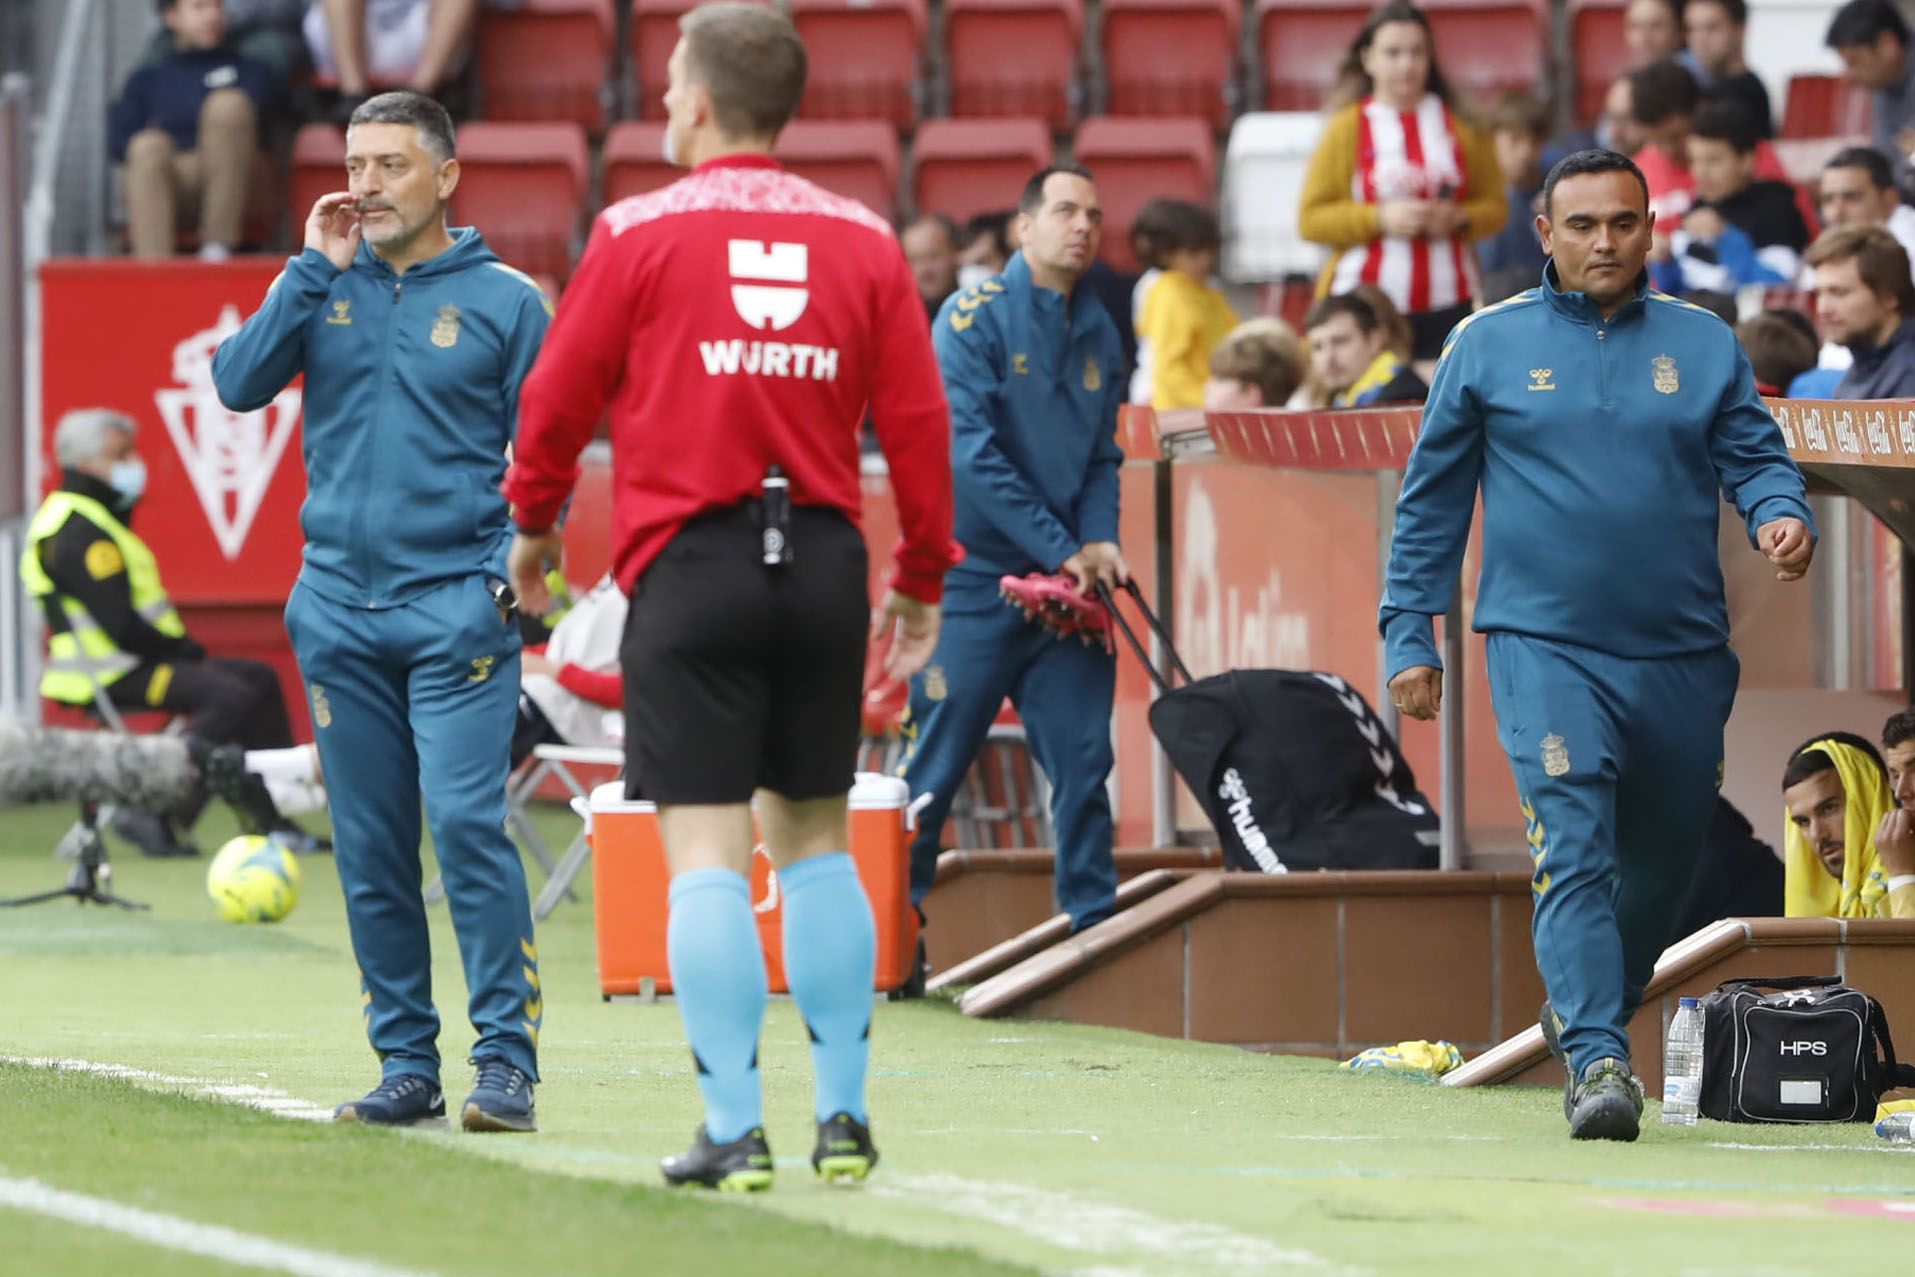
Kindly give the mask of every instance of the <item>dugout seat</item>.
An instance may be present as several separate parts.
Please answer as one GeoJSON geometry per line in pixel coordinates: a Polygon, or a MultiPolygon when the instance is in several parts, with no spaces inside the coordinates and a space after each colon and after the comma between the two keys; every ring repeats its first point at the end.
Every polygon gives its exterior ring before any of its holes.
{"type": "Polygon", "coordinates": [[[953,116],[1034,116],[1044,119],[1055,132],[1069,128],[1081,103],[1077,64],[1083,29],[1082,0],[947,0],[945,7],[946,63],[953,116]]]}
{"type": "Polygon", "coordinates": [[[301,127],[293,138],[287,184],[287,206],[290,217],[289,232],[295,246],[303,242],[304,226],[313,206],[322,195],[347,189],[347,180],[344,168],[346,146],[343,130],[333,125],[314,123],[301,127]]]}
{"type": "Polygon", "coordinates": [[[1592,128],[1601,115],[1604,98],[1612,83],[1628,71],[1630,56],[1624,34],[1624,15],[1628,0],[1569,0],[1568,15],[1575,84],[1576,123],[1592,128]]]}
{"type": "Polygon", "coordinates": [[[1293,276],[1316,277],[1324,261],[1324,249],[1303,240],[1297,228],[1304,175],[1323,128],[1323,115],[1317,111],[1247,113],[1235,122],[1226,147],[1220,204],[1224,240],[1222,266],[1224,275],[1235,282],[1280,281],[1293,276]]]}
{"type": "Polygon", "coordinates": [[[902,131],[912,128],[919,112],[916,91],[928,23],[925,0],[790,0],[790,17],[805,43],[810,69],[799,115],[816,119],[883,119],[902,131]]]}
{"type": "Polygon", "coordinates": [[[576,123],[469,123],[459,132],[458,145],[462,174],[452,200],[453,224],[481,226],[487,242],[504,262],[524,272],[567,278],[573,261],[589,179],[589,155],[585,130],[576,123]]]}
{"type": "Polygon", "coordinates": [[[1795,74],[1788,82],[1780,134],[1784,138],[1821,138],[1852,135],[1867,135],[1870,131],[1872,115],[1871,95],[1866,91],[1853,88],[1844,75],[1814,74],[1795,74]]]}
{"type": "Polygon", "coordinates": [[[620,122],[608,131],[602,148],[603,176],[602,204],[607,206],[627,198],[666,186],[684,174],[664,160],[662,152],[665,124],[661,122],[620,122]]]}
{"type": "Polygon", "coordinates": [[[1257,39],[1264,79],[1264,105],[1271,111],[1319,111],[1336,78],[1338,65],[1372,9],[1371,0],[1258,0],[1256,7],[1257,39]]]}
{"type": "Polygon", "coordinates": [[[1105,0],[1102,25],[1102,71],[1107,88],[1106,109],[1110,115],[1137,116],[1189,115],[1204,118],[1214,129],[1224,129],[1237,106],[1240,16],[1239,0],[1105,0]]]}
{"type": "Polygon", "coordinates": [[[1546,96],[1547,20],[1546,0],[1424,0],[1423,7],[1433,27],[1437,59],[1451,87],[1485,105],[1498,93],[1517,88],[1546,96]]]}
{"type": "Polygon", "coordinates": [[[1009,119],[1001,120],[929,120],[919,129],[914,146],[913,201],[917,213],[938,212],[960,223],[977,214],[1015,208],[1028,178],[1052,162],[1052,145],[1047,125],[1038,119],[1009,119]]]}
{"type": "Polygon", "coordinates": [[[570,120],[596,134],[605,130],[609,89],[614,82],[610,66],[617,21],[611,0],[520,0],[517,9],[483,9],[476,42],[483,117],[487,119],[527,121],[570,120]]]}
{"type": "Polygon", "coordinates": [[[872,121],[800,120],[793,121],[779,136],[774,154],[788,169],[830,191],[858,201],[888,221],[896,218],[900,165],[900,148],[896,133],[887,122],[872,121]]]}
{"type": "Polygon", "coordinates": [[[1206,207],[1214,206],[1216,189],[1216,149],[1207,121],[1196,117],[1152,119],[1101,117],[1084,121],[1076,133],[1075,157],[1095,174],[1104,214],[1101,256],[1120,272],[1139,269],[1129,245],[1129,229],[1143,203],[1155,197],[1181,198],[1206,207]]]}

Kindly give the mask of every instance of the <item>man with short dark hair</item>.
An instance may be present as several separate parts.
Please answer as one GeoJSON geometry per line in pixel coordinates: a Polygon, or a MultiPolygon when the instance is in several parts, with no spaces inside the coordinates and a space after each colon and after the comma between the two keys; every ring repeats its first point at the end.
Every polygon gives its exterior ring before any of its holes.
{"type": "Polygon", "coordinates": [[[956,228],[949,218],[934,213],[922,215],[904,227],[898,238],[910,266],[928,318],[934,318],[939,308],[957,287],[957,265],[956,228]]]}
{"type": "Polygon", "coordinates": [[[1106,784],[1114,761],[1110,733],[1116,662],[1102,647],[1065,642],[1003,605],[998,594],[1002,577],[1046,573],[1068,575],[1083,594],[1126,581],[1129,574],[1119,541],[1117,410],[1125,395],[1120,339],[1106,310],[1081,284],[1098,253],[1103,212],[1094,180],[1082,167],[1052,167],[1038,172],[1025,187],[1015,225],[1020,246],[1001,274],[953,296],[933,324],[933,337],[951,406],[956,534],[967,556],[946,574],[947,620],[936,651],[911,686],[905,729],[909,746],[903,773],[922,812],[910,854],[913,902],[921,902],[934,880],[941,835],[954,796],[1008,696],[1022,720],[1033,755],[1049,780],[1056,842],[1055,898],[1076,933],[1105,919],[1114,907],[1113,819],[1106,784]]]}
{"type": "Polygon", "coordinates": [[[1781,782],[1788,822],[1785,832],[1785,913],[1789,916],[1854,918],[1915,916],[1915,842],[1906,813],[1897,811],[1888,766],[1872,744],[1858,736],[1837,730],[1808,741],[1791,755],[1781,782]]]}
{"type": "Polygon", "coordinates": [[[1875,225],[1883,226],[1915,257],[1915,208],[1904,203],[1896,185],[1892,162],[1885,153],[1871,146],[1852,146],[1837,152],[1825,165],[1819,179],[1818,208],[1824,228],[1875,225]]]}
{"type": "Polygon", "coordinates": [[[1387,646],[1390,696],[1403,714],[1429,720],[1440,710],[1443,676],[1430,625],[1451,605],[1480,490],[1484,523],[1474,628],[1488,634],[1488,673],[1502,741],[1514,772],[1533,865],[1535,952],[1548,994],[1543,1030],[1566,1067],[1565,1111],[1573,1138],[1636,1139],[1643,1099],[1630,1073],[1627,1027],[1679,913],[1714,810],[1736,680],[1717,539],[1722,496],[1736,504],[1753,543],[1788,581],[1806,573],[1815,545],[1803,484],[1730,329],[1705,311],[1648,290],[1644,273],[1654,224],[1641,171],[1616,152],[1582,151],[1560,162],[1546,180],[1537,229],[1551,260],[1540,287],[1470,317],[1449,338],[1403,481],[1379,624],[1387,646]]]}
{"type": "Polygon", "coordinates": [[[261,308],[216,353],[211,371],[222,402],[234,411],[256,411],[304,372],[305,556],[284,619],[309,693],[335,828],[336,858],[381,1081],[367,1096],[337,1108],[337,1120],[396,1125],[445,1122],[420,856],[422,795],[465,970],[478,1079],[460,1115],[467,1131],[532,1131],[542,997],[523,863],[505,828],[505,785],[520,686],[520,635],[506,581],[507,507],[497,491],[517,424],[520,388],[544,336],[551,308],[535,282],[500,261],[472,228],[447,228],[447,207],[460,178],[450,118],[437,102],[407,90],[372,97],[355,111],[346,135],[347,190],[320,196],[305,223],[305,246],[270,287],[261,308]]]}
{"type": "Polygon", "coordinates": [[[1841,57],[1853,85],[1872,91],[1871,144],[1893,159],[1898,184],[1910,175],[1910,154],[1915,151],[1915,60],[1909,59],[1909,28],[1893,0],[1850,0],[1834,14],[1824,42],[1841,57]]]}
{"type": "Polygon", "coordinates": [[[511,552],[514,580],[535,612],[549,602],[543,574],[562,549],[554,524],[577,479],[577,458],[611,414],[614,573],[631,596],[622,651],[626,712],[627,796],[655,800],[670,878],[666,947],[673,990],[694,1060],[705,1113],[690,1149],[660,1165],[667,1184],[759,1191],[773,1182],[757,1056],[768,981],[747,876],[754,852],[753,803],[781,896],[784,975],[812,1045],[816,1139],[810,1163],[823,1178],[863,1180],[877,1163],[866,1099],[877,938],[874,916],[848,849],[847,800],[853,784],[868,633],[891,636],[888,670],[900,678],[920,667],[938,639],[942,580],[953,558],[948,418],[917,287],[891,227],[867,208],[784,171],[771,152],[804,93],[807,51],[788,18],[764,5],[705,4],[684,15],[668,67],[666,152],[691,172],[670,186],[616,203],[601,212],[524,397],[523,423],[506,487],[519,533],[511,552]],[[867,409],[889,465],[902,530],[889,587],[874,617],[862,534],[858,431],[867,409]]]}
{"type": "Polygon", "coordinates": [[[1775,123],[1769,96],[1761,79],[1746,64],[1745,45],[1748,14],[1746,0],[1688,0],[1681,11],[1686,43],[1704,101],[1730,101],[1742,105],[1755,123],[1760,138],[1774,137],[1775,123]]]}
{"type": "Polygon", "coordinates": [[[1915,282],[1911,282],[1909,255],[1887,230],[1880,226],[1846,226],[1826,231],[1811,247],[1805,261],[1814,272],[1817,317],[1827,340],[1849,348],[1854,360],[1832,393],[1839,399],[1882,399],[1915,397],[1915,282]]]}
{"type": "Polygon", "coordinates": [[[1329,396],[1330,408],[1369,407],[1400,403],[1422,403],[1429,388],[1412,366],[1390,347],[1390,334],[1368,302],[1352,293],[1323,298],[1313,304],[1304,321],[1304,332],[1316,376],[1329,396]]]}

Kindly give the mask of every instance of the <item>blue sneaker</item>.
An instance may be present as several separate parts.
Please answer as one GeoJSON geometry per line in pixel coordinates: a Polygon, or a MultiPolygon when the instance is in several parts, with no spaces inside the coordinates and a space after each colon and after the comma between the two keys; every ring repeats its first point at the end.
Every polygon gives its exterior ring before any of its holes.
{"type": "Polygon", "coordinates": [[[473,1059],[478,1075],[474,1090],[465,1102],[462,1112],[462,1126],[468,1132],[508,1132],[529,1133],[537,1130],[533,1085],[527,1074],[500,1057],[487,1056],[473,1059]]]}
{"type": "Polygon", "coordinates": [[[415,1074],[402,1074],[384,1080],[363,1098],[340,1105],[334,1112],[334,1121],[388,1126],[443,1125],[446,1119],[446,1108],[442,1092],[436,1082],[415,1074]]]}

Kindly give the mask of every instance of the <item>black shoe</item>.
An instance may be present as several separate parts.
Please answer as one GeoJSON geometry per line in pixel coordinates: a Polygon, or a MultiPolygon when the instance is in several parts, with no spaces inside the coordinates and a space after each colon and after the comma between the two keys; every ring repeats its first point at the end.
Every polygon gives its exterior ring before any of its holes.
{"type": "Polygon", "coordinates": [[[739,1139],[723,1145],[713,1144],[701,1123],[692,1147],[683,1155],[662,1159],[661,1170],[666,1183],[672,1187],[694,1184],[729,1192],[765,1191],[772,1186],[773,1163],[763,1129],[755,1128],[739,1139]]]}
{"type": "Polygon", "coordinates": [[[1632,1075],[1626,1062],[1611,1056],[1593,1062],[1574,1086],[1568,1102],[1571,1137],[1578,1140],[1596,1139],[1634,1141],[1638,1136],[1643,1103],[1642,1085],[1632,1075]]]}
{"type": "Polygon", "coordinates": [[[245,751],[235,744],[211,746],[188,736],[189,751],[199,769],[201,782],[208,792],[231,807],[242,834],[265,835],[276,831],[288,823],[278,810],[261,778],[245,768],[245,751]]]}
{"type": "Polygon", "coordinates": [[[178,839],[166,818],[139,809],[121,808],[114,812],[110,826],[113,832],[131,844],[144,856],[152,858],[191,858],[201,854],[196,846],[178,839]]]}
{"type": "Polygon", "coordinates": [[[877,1164],[879,1157],[867,1125],[842,1112],[819,1124],[817,1142],[810,1161],[819,1177],[838,1183],[863,1181],[877,1164]]]}

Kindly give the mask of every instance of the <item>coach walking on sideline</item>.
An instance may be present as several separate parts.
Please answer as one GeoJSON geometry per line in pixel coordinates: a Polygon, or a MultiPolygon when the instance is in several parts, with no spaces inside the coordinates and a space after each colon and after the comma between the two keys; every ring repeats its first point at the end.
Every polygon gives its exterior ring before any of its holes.
{"type": "Polygon", "coordinates": [[[1031,626],[997,597],[1001,576],[1062,571],[1087,587],[1124,581],[1128,571],[1117,543],[1121,452],[1113,436],[1123,394],[1119,337],[1105,310],[1076,285],[1097,255],[1102,213],[1092,176],[1080,168],[1048,168],[1031,178],[1019,205],[1020,248],[1001,274],[948,300],[934,323],[934,340],[951,404],[958,535],[968,555],[946,578],[946,619],[936,654],[912,685],[905,728],[909,746],[904,772],[914,797],[928,795],[912,848],[912,897],[920,902],[933,884],[941,832],[955,793],[1007,695],[1020,713],[1034,755],[1050,781],[1057,843],[1056,898],[1075,932],[1100,921],[1112,911],[1116,884],[1107,778],[1113,764],[1110,728],[1116,663],[1102,648],[1059,642],[1045,627],[1031,626]]]}
{"type": "Polygon", "coordinates": [[[1677,918],[1707,834],[1722,774],[1723,732],[1738,682],[1717,547],[1719,487],[1746,520],[1752,543],[1791,581],[1807,572],[1815,542],[1803,485],[1731,329],[1707,311],[1648,290],[1643,270],[1654,230],[1643,174],[1621,154],[1593,149],[1568,156],[1547,176],[1537,231],[1550,258],[1541,285],[1463,321],[1440,361],[1404,481],[1380,618],[1397,708],[1419,720],[1436,716],[1443,686],[1430,620],[1449,608],[1480,484],[1484,509],[1483,556],[1474,627],[1488,635],[1488,673],[1501,740],[1512,764],[1533,861],[1534,947],[1545,985],[1544,1034],[1569,1072],[1564,1104],[1573,1138],[1635,1139],[1643,1101],[1630,1069],[1626,1027],[1677,918]]]}
{"type": "Polygon", "coordinates": [[[864,1097],[875,966],[874,919],[847,848],[847,802],[857,746],[869,602],[860,515],[859,426],[868,403],[895,483],[903,534],[881,620],[901,630],[890,661],[901,676],[919,666],[936,641],[941,580],[953,559],[948,417],[913,276],[887,224],[867,209],[784,172],[769,153],[804,91],[806,51],[786,17],[756,5],[719,3],[686,14],[669,66],[667,154],[694,171],[669,188],[616,203],[601,214],[524,396],[522,429],[506,488],[521,533],[512,550],[513,578],[533,609],[544,605],[543,565],[560,553],[553,524],[577,474],[576,459],[609,406],[614,451],[614,572],[632,596],[623,646],[629,788],[656,801],[671,873],[668,962],[707,1112],[690,1151],[663,1164],[667,1182],[749,1190],[771,1185],[756,1054],[768,983],[746,879],[753,848],[752,795],[783,895],[783,966],[814,1045],[819,1174],[862,1178],[875,1162],[864,1097]]]}
{"type": "Polygon", "coordinates": [[[535,1130],[536,1044],[543,1006],[523,866],[505,830],[505,784],[519,688],[519,631],[503,581],[509,528],[498,486],[515,426],[519,390],[547,327],[550,305],[529,278],[501,263],[474,229],[447,230],[446,207],[460,176],[450,118],[434,100],[405,91],[378,95],[354,111],[346,138],[349,192],[321,196],[306,223],[305,247],[270,288],[262,308],[216,352],[212,371],[222,403],[239,412],[263,407],[298,373],[306,374],[303,455],[309,478],[304,564],[286,608],[286,624],[309,694],[335,827],[336,853],[372,1043],[382,1062],[382,1082],[366,1097],[337,1109],[339,1120],[403,1125],[444,1118],[419,847],[421,789],[465,969],[479,1080],[461,1114],[466,1130],[535,1130]]]}

